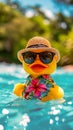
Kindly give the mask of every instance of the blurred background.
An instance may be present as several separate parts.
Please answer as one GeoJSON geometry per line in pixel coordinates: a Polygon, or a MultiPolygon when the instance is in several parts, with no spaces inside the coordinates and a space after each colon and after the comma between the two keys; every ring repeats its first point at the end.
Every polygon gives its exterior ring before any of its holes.
{"type": "Polygon", "coordinates": [[[63,66],[73,64],[73,0],[0,0],[0,62],[15,63],[19,63],[18,59],[17,58],[17,51],[25,47],[29,39],[34,36],[41,36],[46,38],[51,42],[52,46],[59,50],[60,52],[61,58],[58,64],[59,66],[63,66]]]}

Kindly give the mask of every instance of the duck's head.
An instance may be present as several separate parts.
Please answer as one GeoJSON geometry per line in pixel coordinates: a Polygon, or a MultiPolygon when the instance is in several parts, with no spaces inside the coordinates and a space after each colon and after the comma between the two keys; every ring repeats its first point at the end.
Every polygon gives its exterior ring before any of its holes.
{"type": "Polygon", "coordinates": [[[49,42],[49,41],[44,38],[40,37],[33,37],[33,38],[29,40],[27,45],[25,49],[19,51],[18,54],[18,58],[22,63],[25,71],[31,75],[33,76],[37,76],[45,74],[50,74],[54,72],[56,68],[57,62],[58,62],[60,57],[59,54],[59,53],[56,49],[52,48],[49,42]]]}

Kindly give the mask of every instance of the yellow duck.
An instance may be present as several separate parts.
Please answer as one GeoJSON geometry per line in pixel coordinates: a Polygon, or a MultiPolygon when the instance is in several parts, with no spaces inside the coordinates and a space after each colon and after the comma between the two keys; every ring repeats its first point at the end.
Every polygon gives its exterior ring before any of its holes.
{"type": "Polygon", "coordinates": [[[56,84],[52,79],[50,75],[51,74],[55,71],[57,66],[57,62],[59,61],[60,57],[58,50],[57,50],[54,48],[52,48],[50,42],[46,39],[42,37],[37,36],[32,38],[28,41],[26,48],[19,51],[18,54],[18,58],[23,65],[24,70],[29,74],[29,75],[26,80],[26,82],[25,84],[21,84],[21,83],[15,85],[14,90],[14,94],[15,94],[20,97],[22,97],[28,100],[33,98],[41,100],[43,102],[49,101],[52,100],[56,100],[62,98],[64,96],[64,92],[62,88],[57,85],[56,84]]]}

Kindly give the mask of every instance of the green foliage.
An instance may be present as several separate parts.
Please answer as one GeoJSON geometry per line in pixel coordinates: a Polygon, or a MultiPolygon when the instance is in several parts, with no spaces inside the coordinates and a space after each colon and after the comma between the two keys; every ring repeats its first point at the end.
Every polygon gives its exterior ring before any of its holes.
{"type": "MultiPolygon", "coordinates": [[[[73,52],[73,18],[64,16],[64,15],[60,13],[55,16],[55,19],[51,20],[45,17],[44,13],[42,13],[38,7],[36,10],[38,14],[37,16],[35,15],[31,18],[27,18],[26,16],[22,14],[18,11],[12,8],[14,7],[12,6],[13,7],[0,3],[0,61],[14,62],[18,63],[17,56],[17,51],[25,47],[27,42],[31,37],[36,36],[42,36],[46,38],[51,42],[52,46],[60,51],[61,58],[59,63],[57,64],[60,65],[73,64],[73,60],[72,56],[73,52]]],[[[35,6],[33,9],[35,10],[35,6]]]]}
{"type": "MultiPolygon", "coordinates": [[[[19,50],[21,48],[25,46],[26,42],[26,34],[28,34],[33,27],[33,22],[32,22],[25,17],[19,12],[13,9],[9,6],[8,5],[0,4],[0,17],[1,15],[0,20],[0,53],[3,54],[3,52],[10,54],[12,57],[12,59],[16,59],[15,52],[19,50]]],[[[9,57],[8,60],[10,60],[11,61],[9,57]]]]}

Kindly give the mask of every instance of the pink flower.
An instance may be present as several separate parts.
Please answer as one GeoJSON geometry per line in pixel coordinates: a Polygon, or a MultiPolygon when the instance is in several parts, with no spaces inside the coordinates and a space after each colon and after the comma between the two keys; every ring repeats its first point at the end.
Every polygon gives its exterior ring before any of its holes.
{"type": "Polygon", "coordinates": [[[37,79],[34,79],[31,81],[32,85],[37,85],[39,81],[39,79],[35,78],[37,79]]]}
{"type": "Polygon", "coordinates": [[[48,89],[47,88],[44,84],[39,84],[39,80],[38,79],[34,79],[33,81],[32,79],[31,85],[29,85],[25,93],[25,98],[26,98],[31,94],[29,93],[33,92],[33,96],[36,97],[40,97],[42,92],[44,92],[48,89]]]}
{"type": "Polygon", "coordinates": [[[45,79],[50,79],[50,75],[44,74],[42,77],[45,79]]]}

